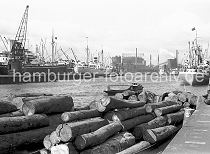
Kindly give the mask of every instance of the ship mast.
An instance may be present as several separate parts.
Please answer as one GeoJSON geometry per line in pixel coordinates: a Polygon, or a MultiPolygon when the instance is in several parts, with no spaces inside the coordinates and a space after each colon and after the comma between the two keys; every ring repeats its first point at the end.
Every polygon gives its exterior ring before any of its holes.
{"type": "Polygon", "coordinates": [[[86,47],[87,57],[86,62],[88,66],[89,60],[89,54],[88,41],[88,37],[86,37],[87,41],[87,49],[86,47]]]}

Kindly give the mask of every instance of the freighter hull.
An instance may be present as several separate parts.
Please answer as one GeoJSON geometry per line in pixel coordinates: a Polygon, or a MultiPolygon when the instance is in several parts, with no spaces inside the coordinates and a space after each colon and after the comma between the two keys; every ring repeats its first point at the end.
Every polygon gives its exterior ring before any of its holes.
{"type": "Polygon", "coordinates": [[[194,86],[207,85],[209,84],[209,76],[204,73],[194,72],[179,72],[179,78],[181,82],[182,85],[190,85],[194,86]]]}

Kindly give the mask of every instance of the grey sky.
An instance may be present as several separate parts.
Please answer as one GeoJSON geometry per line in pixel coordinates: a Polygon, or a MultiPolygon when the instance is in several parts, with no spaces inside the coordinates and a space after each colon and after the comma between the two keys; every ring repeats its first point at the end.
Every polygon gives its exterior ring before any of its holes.
{"type": "MultiPolygon", "coordinates": [[[[96,54],[96,50],[99,51],[103,48],[106,55],[114,56],[126,52],[134,52],[137,47],[139,52],[144,52],[146,61],[149,59],[149,54],[152,54],[153,62],[155,65],[157,62],[157,54],[160,53],[160,59],[162,62],[166,58],[172,58],[176,49],[180,51],[180,57],[182,57],[184,52],[189,48],[187,42],[194,39],[196,33],[191,31],[192,27],[196,27],[201,41],[206,47],[206,45],[210,39],[210,1],[206,0],[120,0],[49,0],[0,0],[0,34],[9,38],[14,38],[26,5],[29,4],[28,38],[33,50],[35,50],[35,44],[39,44],[41,38],[46,39],[49,47],[52,28],[58,38],[58,44],[65,49],[72,47],[79,58],[84,59],[85,57],[86,36],[88,36],[90,51],[96,54]]],[[[2,41],[0,44],[0,48],[3,49],[2,41]]],[[[72,56],[70,52],[67,53],[72,56]]]]}

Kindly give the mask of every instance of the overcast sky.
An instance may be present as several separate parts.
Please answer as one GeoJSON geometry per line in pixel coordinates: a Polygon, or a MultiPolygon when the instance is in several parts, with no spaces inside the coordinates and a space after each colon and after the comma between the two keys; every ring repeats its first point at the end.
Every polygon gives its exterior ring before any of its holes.
{"type": "MultiPolygon", "coordinates": [[[[28,37],[32,51],[35,50],[35,45],[40,43],[41,38],[46,39],[49,47],[52,32],[52,28],[58,39],[57,44],[66,50],[71,47],[79,58],[84,59],[85,55],[86,37],[88,37],[90,51],[95,53],[103,48],[106,55],[113,56],[128,52],[128,53],[135,52],[135,48],[138,48],[138,52],[144,53],[146,61],[149,59],[149,54],[152,54],[152,62],[157,65],[157,56],[159,52],[161,63],[166,58],[172,58],[175,54],[175,50],[179,50],[181,60],[188,47],[187,42],[195,38],[195,32],[191,31],[194,26],[197,30],[201,42],[206,46],[210,39],[210,1],[206,0],[120,0],[32,0],[0,0],[0,34],[10,39],[14,38],[27,3],[29,6],[28,37]]],[[[0,43],[0,48],[3,49],[2,41],[0,43]]],[[[66,52],[71,56],[71,52],[66,52]]]]}

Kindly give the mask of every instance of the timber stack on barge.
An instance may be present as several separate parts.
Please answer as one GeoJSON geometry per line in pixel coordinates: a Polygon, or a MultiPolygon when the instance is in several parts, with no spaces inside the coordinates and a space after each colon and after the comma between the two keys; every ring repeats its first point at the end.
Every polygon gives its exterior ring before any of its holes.
{"type": "Polygon", "coordinates": [[[122,154],[139,153],[144,152],[149,149],[154,148],[164,142],[165,140],[173,138],[175,134],[179,131],[182,126],[186,111],[194,111],[198,102],[198,97],[188,92],[175,91],[165,93],[159,96],[149,91],[143,89],[138,91],[125,91],[115,96],[103,96],[101,99],[92,101],[89,105],[77,108],[74,107],[74,103],[72,97],[67,95],[56,95],[41,93],[29,93],[11,96],[7,101],[1,101],[0,120],[1,127],[0,128],[0,136],[1,144],[0,149],[1,153],[16,153],[21,150],[36,151],[38,146],[40,150],[32,153],[50,153],[54,154],[61,153],[75,153],[88,154],[109,153],[113,154],[118,153],[122,154]]]}

